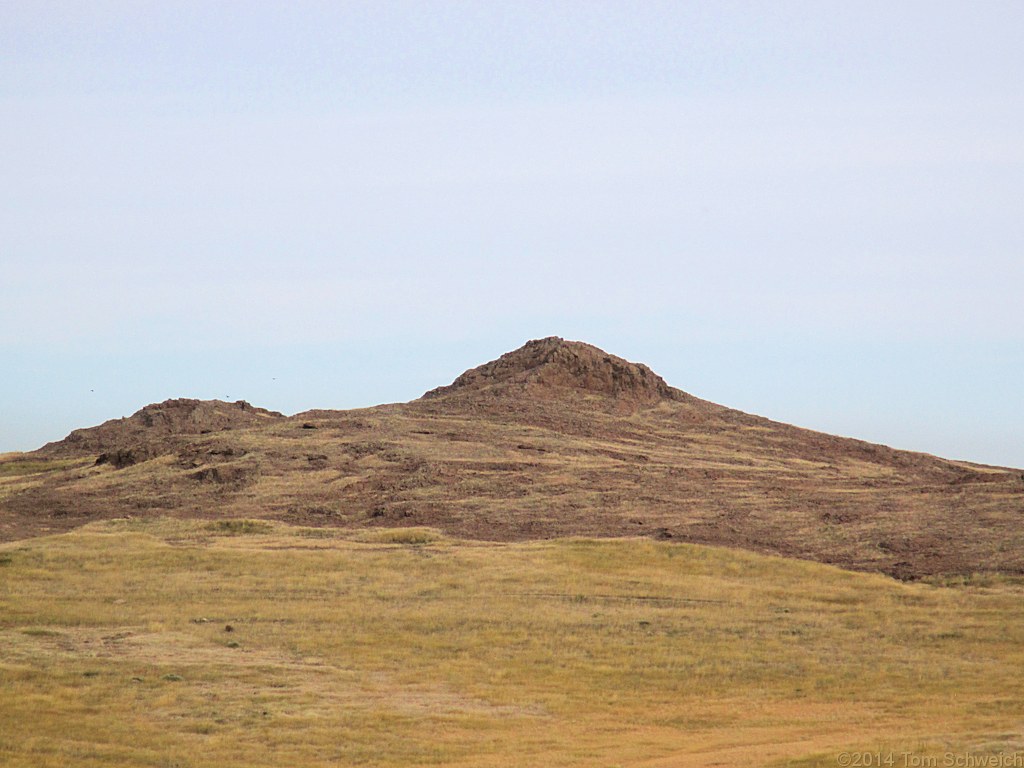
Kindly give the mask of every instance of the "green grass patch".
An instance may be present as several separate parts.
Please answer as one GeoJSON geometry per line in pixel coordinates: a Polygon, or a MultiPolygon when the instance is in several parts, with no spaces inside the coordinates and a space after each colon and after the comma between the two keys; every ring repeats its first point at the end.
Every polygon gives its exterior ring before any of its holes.
{"type": "Polygon", "coordinates": [[[443,541],[445,537],[437,530],[424,527],[405,527],[398,528],[363,529],[353,534],[349,537],[353,541],[369,543],[409,545],[421,545],[435,543],[443,541]]]}
{"type": "Polygon", "coordinates": [[[204,526],[204,530],[219,534],[232,536],[241,535],[259,535],[273,533],[274,525],[266,521],[246,519],[229,519],[210,522],[204,526]]]}

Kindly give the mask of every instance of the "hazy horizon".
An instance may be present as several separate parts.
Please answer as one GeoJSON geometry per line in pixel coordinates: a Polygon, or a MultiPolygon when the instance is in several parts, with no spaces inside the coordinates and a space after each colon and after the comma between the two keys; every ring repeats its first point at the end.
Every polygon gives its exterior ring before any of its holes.
{"type": "Polygon", "coordinates": [[[1024,138],[1022,6],[1012,3],[495,3],[182,3],[164,7],[112,2],[83,7],[14,2],[0,8],[0,164],[4,204],[0,210],[0,451],[25,450],[169,397],[240,399],[286,413],[408,400],[538,336],[560,335],[648,365],[673,386],[718,403],[801,426],[959,459],[1022,467],[1024,419],[1016,404],[1024,369],[1024,138]]]}

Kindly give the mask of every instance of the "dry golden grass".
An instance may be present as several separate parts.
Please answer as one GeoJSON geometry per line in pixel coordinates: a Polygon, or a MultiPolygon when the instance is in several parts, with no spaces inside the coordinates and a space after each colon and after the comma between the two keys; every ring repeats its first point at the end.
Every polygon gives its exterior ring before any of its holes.
{"type": "Polygon", "coordinates": [[[842,750],[894,750],[918,755],[995,754],[1023,748],[1024,588],[1005,576],[963,579],[956,587],[900,583],[881,576],[728,550],[645,540],[568,540],[507,544],[460,541],[423,528],[351,531],[288,527],[267,521],[150,519],[97,522],[73,533],[0,545],[0,764],[13,767],[199,766],[666,766],[834,765],[842,750]]]}

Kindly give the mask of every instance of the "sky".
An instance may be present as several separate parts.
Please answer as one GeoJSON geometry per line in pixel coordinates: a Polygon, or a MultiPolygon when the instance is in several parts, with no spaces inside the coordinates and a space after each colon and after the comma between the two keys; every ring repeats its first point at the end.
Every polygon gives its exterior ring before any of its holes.
{"type": "Polygon", "coordinates": [[[673,386],[710,400],[788,423],[953,458],[1024,468],[1024,46],[1021,2],[861,1],[518,2],[158,2],[8,0],[0,6],[0,451],[30,450],[70,432],[172,397],[240,399],[287,413],[409,400],[535,337],[562,335],[651,366],[673,386]]]}

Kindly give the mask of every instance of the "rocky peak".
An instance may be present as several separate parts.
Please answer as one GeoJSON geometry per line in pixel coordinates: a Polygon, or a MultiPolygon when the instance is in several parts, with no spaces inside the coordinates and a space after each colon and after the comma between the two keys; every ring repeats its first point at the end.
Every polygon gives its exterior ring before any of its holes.
{"type": "Polygon", "coordinates": [[[111,420],[95,427],[75,430],[60,442],[48,444],[45,449],[84,451],[108,451],[118,449],[139,449],[144,445],[150,450],[154,443],[161,443],[181,436],[194,435],[253,426],[271,419],[282,418],[282,414],[253,406],[245,401],[230,402],[181,398],[147,405],[129,417],[111,420]]]}
{"type": "Polygon", "coordinates": [[[189,433],[206,430],[221,429],[248,425],[268,417],[280,417],[282,414],[255,407],[243,400],[232,402],[225,402],[217,400],[206,401],[194,399],[178,398],[145,406],[134,414],[129,419],[144,427],[152,429],[165,429],[170,432],[189,433]]]}
{"type": "Polygon", "coordinates": [[[432,390],[423,396],[428,399],[459,393],[514,391],[528,390],[533,394],[553,396],[563,393],[592,394],[638,404],[647,404],[667,399],[676,400],[682,394],[666,384],[664,380],[645,365],[627,361],[586,343],[564,340],[558,336],[529,341],[520,348],[462,374],[450,385],[432,390]]]}

